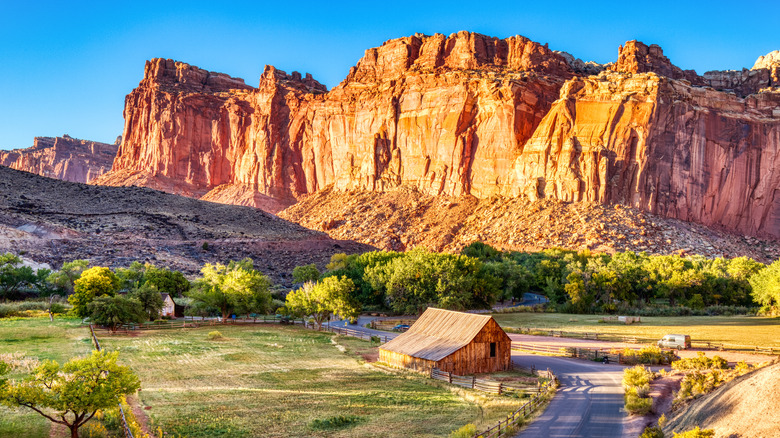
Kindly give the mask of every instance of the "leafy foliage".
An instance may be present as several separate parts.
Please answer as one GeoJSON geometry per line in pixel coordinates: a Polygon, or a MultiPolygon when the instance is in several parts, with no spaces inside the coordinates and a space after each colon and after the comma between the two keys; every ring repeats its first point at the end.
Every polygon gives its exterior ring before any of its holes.
{"type": "Polygon", "coordinates": [[[89,315],[90,313],[86,306],[96,298],[105,295],[113,296],[119,291],[120,285],[120,279],[106,267],[94,267],[83,271],[79,278],[74,283],[74,294],[68,297],[68,301],[73,305],[73,311],[75,315],[83,318],[89,315]]]}
{"type": "Polygon", "coordinates": [[[702,430],[697,426],[692,430],[680,433],[674,433],[673,438],[713,438],[715,435],[715,431],[712,429],[708,429],[702,430]]]}
{"type": "Polygon", "coordinates": [[[290,292],[287,296],[285,305],[288,312],[293,315],[300,316],[308,316],[312,318],[318,328],[333,315],[339,315],[345,318],[356,318],[360,311],[359,305],[350,294],[354,288],[352,280],[344,276],[340,277],[330,276],[317,283],[307,282],[299,289],[290,292]]]}
{"type": "Polygon", "coordinates": [[[133,393],[140,388],[140,380],[128,367],[117,364],[118,352],[109,353],[95,351],[88,357],[71,359],[61,366],[55,361],[45,361],[29,376],[19,382],[12,382],[0,397],[2,403],[12,407],[24,407],[30,409],[55,423],[62,424],[70,428],[72,437],[78,437],[79,428],[93,418],[98,411],[116,405],[119,396],[133,393]]]}
{"type": "Polygon", "coordinates": [[[114,296],[104,295],[96,298],[86,306],[90,316],[90,320],[94,323],[103,326],[108,327],[115,332],[120,325],[131,323],[139,323],[144,321],[147,315],[142,305],[138,300],[120,295],[114,296]]]}
{"type": "Polygon", "coordinates": [[[74,293],[75,282],[87,268],[90,263],[86,260],[79,259],[69,262],[65,262],[59,270],[50,274],[47,281],[61,290],[67,295],[74,293]]]}
{"type": "Polygon", "coordinates": [[[188,294],[197,304],[197,308],[201,311],[211,308],[218,309],[221,313],[223,318],[227,318],[234,312],[250,314],[267,312],[271,306],[270,281],[263,274],[253,268],[253,261],[248,258],[239,262],[231,261],[227,265],[217,264],[206,264],[201,271],[202,277],[196,281],[194,288],[188,294]]]}
{"type": "Polygon", "coordinates": [[[145,283],[129,295],[140,303],[141,308],[145,315],[150,320],[156,320],[164,306],[164,302],[161,294],[156,287],[148,282],[145,283]]]}
{"type": "Polygon", "coordinates": [[[300,266],[296,266],[293,270],[292,274],[294,283],[298,283],[315,282],[319,281],[321,274],[315,264],[310,264],[308,265],[300,266]]]}

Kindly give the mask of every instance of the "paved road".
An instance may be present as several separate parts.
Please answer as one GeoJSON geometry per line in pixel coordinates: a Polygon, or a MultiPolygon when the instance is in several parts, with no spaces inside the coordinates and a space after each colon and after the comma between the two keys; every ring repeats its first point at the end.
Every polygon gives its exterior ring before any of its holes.
{"type": "Polygon", "coordinates": [[[553,438],[574,437],[613,438],[622,436],[624,418],[622,389],[621,385],[623,366],[617,365],[607,365],[586,361],[516,353],[513,352],[513,363],[526,368],[533,366],[537,369],[551,369],[559,378],[561,385],[556,395],[544,413],[538,417],[515,438],[533,438],[548,437],[553,438]]]}

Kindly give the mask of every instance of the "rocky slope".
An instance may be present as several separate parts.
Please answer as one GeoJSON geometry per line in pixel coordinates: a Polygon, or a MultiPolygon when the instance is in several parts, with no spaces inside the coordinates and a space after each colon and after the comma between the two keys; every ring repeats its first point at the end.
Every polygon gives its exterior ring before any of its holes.
{"type": "Polygon", "coordinates": [[[109,144],[77,139],[65,135],[61,137],[35,137],[33,147],[8,151],[0,151],[0,165],[7,166],[12,168],[66,181],[86,183],[110,170],[117,151],[120,139],[114,144],[109,144]]]}
{"type": "Polygon", "coordinates": [[[252,257],[256,266],[276,283],[290,285],[293,267],[316,262],[322,269],[334,253],[343,252],[350,253],[371,250],[370,246],[330,239],[325,233],[309,230],[254,208],[211,203],[138,187],[103,187],[59,181],[0,166],[0,253],[10,251],[26,258],[58,268],[64,262],[79,258],[89,259],[94,265],[125,267],[133,261],[149,262],[183,271],[188,274],[196,274],[205,262],[215,263],[252,257]]]}
{"type": "Polygon", "coordinates": [[[669,420],[664,428],[666,434],[678,433],[692,429],[698,425],[702,429],[714,429],[716,438],[740,437],[745,438],[762,438],[775,437],[780,429],[780,418],[777,414],[777,408],[780,404],[780,363],[776,363],[735,379],[710,393],[692,402],[684,409],[678,410],[669,420]]]}
{"type": "Polygon", "coordinates": [[[383,192],[403,186],[431,196],[471,196],[483,200],[496,196],[606,205],[620,204],[650,213],[753,236],[780,237],[780,200],[774,197],[779,178],[775,170],[780,142],[780,94],[777,87],[779,60],[771,53],[743,72],[709,72],[703,76],[674,66],[657,46],[630,41],[620,48],[617,62],[606,66],[585,63],[519,36],[502,39],[464,32],[450,35],[418,35],[392,40],[367,52],[340,85],[329,91],[308,75],[288,74],[267,66],[256,89],[242,81],[170,60],[156,59],[147,63],[142,83],[126,98],[124,139],[110,172],[97,180],[97,184],[122,185],[138,184],[205,199],[256,206],[276,213],[301,197],[330,187],[339,192],[358,191],[383,192]]]}
{"type": "Polygon", "coordinates": [[[699,224],[656,216],[631,207],[590,203],[570,203],[547,199],[532,201],[524,197],[493,197],[482,199],[471,196],[452,197],[427,195],[416,190],[403,187],[382,192],[358,191],[346,192],[328,189],[303,197],[298,203],[282,212],[280,216],[314,230],[320,230],[337,239],[351,240],[386,249],[401,250],[422,247],[438,251],[456,251],[477,240],[504,250],[533,251],[554,247],[578,250],[586,248],[599,252],[633,251],[654,254],[699,254],[711,257],[730,257],[747,256],[766,263],[780,258],[780,242],[773,239],[762,239],[719,232],[699,224]]]}

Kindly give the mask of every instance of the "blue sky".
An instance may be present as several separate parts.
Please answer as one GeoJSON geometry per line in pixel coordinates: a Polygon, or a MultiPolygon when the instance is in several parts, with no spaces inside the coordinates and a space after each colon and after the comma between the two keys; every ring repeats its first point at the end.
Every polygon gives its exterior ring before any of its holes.
{"type": "Polygon", "coordinates": [[[124,98],[141,80],[145,60],[156,57],[170,58],[242,78],[250,85],[256,85],[265,63],[283,70],[309,72],[330,88],[338,84],[368,48],[380,45],[383,41],[419,32],[449,34],[463,29],[503,38],[520,34],[583,59],[604,63],[616,60],[618,46],[631,39],[661,45],[674,64],[702,73],[707,70],[750,68],[758,56],[780,48],[780,37],[773,19],[778,10],[776,1],[709,2],[663,1],[647,2],[603,1],[424,2],[372,1],[350,2],[242,2],[193,1],[178,3],[136,1],[116,6],[113,2],[47,2],[0,0],[0,130],[0,150],[31,146],[34,136],[70,136],[111,143],[122,132],[124,98]]]}

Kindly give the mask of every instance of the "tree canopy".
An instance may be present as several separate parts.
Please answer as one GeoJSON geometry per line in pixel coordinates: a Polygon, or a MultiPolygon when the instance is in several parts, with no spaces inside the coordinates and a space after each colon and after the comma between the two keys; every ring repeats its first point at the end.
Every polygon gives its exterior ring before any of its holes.
{"type": "Polygon", "coordinates": [[[120,295],[112,296],[104,295],[96,298],[87,305],[87,311],[92,322],[98,325],[107,327],[115,332],[120,325],[131,323],[140,323],[144,321],[147,316],[142,305],[138,300],[120,295]]]}
{"type": "Polygon", "coordinates": [[[0,402],[11,407],[22,407],[30,409],[52,422],[64,425],[70,429],[72,438],[79,438],[79,428],[93,418],[99,410],[109,408],[118,404],[118,397],[133,393],[140,388],[140,381],[130,368],[117,364],[118,352],[114,353],[94,351],[91,355],[83,358],[73,358],[61,366],[55,361],[45,361],[34,370],[31,375],[18,382],[14,382],[8,385],[6,390],[0,393],[0,402]]]}
{"type": "Polygon", "coordinates": [[[286,298],[285,306],[288,312],[297,316],[307,316],[313,319],[318,329],[333,315],[339,315],[344,318],[356,318],[360,312],[360,304],[349,294],[355,287],[351,279],[344,276],[339,277],[331,276],[322,279],[319,283],[308,282],[298,289],[289,293],[286,298]]]}
{"type": "Polygon", "coordinates": [[[84,318],[90,314],[86,306],[97,297],[105,295],[113,296],[119,291],[120,285],[120,280],[108,267],[93,267],[84,271],[74,283],[74,294],[67,299],[73,306],[73,311],[75,315],[84,318]]]}
{"type": "Polygon", "coordinates": [[[194,300],[201,303],[200,307],[205,309],[209,307],[219,309],[223,318],[228,318],[232,313],[236,312],[249,314],[254,313],[263,313],[268,311],[271,303],[270,282],[263,274],[253,268],[253,261],[248,258],[239,262],[231,261],[227,265],[219,264],[206,264],[201,271],[202,277],[196,281],[194,286],[188,295],[194,300]]]}

